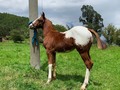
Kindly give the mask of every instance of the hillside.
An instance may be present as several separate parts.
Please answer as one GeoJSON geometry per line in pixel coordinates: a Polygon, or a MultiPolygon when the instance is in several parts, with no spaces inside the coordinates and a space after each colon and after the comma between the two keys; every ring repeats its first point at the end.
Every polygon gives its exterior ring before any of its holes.
{"type": "Polygon", "coordinates": [[[23,29],[27,27],[28,27],[28,23],[29,19],[26,17],[17,16],[12,14],[4,13],[0,13],[0,36],[4,36],[9,35],[11,30],[16,29],[23,29]]]}

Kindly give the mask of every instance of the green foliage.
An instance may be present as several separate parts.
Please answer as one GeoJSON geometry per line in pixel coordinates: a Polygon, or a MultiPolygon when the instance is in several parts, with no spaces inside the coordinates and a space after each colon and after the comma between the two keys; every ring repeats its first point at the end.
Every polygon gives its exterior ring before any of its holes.
{"type": "Polygon", "coordinates": [[[110,44],[115,44],[120,46],[120,29],[117,29],[114,25],[110,24],[104,29],[103,34],[106,38],[109,45],[110,44]]]}
{"type": "Polygon", "coordinates": [[[10,32],[11,38],[15,43],[24,41],[24,35],[20,32],[22,31],[17,30],[13,30],[10,32]]]}
{"type": "Polygon", "coordinates": [[[120,46],[120,29],[118,29],[115,34],[115,43],[120,46]]]}
{"type": "MultiPolygon", "coordinates": [[[[15,43],[8,41],[10,42],[6,42],[0,43],[0,90],[79,90],[81,85],[84,80],[85,72],[85,66],[82,60],[79,55],[75,50],[69,53],[61,53],[57,54],[57,65],[56,69],[57,73],[57,78],[48,85],[46,85],[48,70],[48,64],[47,59],[46,52],[42,45],[41,45],[40,49],[41,53],[41,70],[38,70],[32,69],[29,63],[30,61],[30,52],[29,45],[26,43],[19,44],[15,43]]],[[[92,60],[93,60],[94,64],[92,69],[91,72],[89,84],[87,88],[87,90],[119,90],[120,88],[120,78],[119,73],[120,75],[120,68],[119,70],[120,64],[120,48],[116,46],[111,46],[109,47],[105,50],[98,50],[96,46],[93,45],[90,52],[92,60]]]]}
{"type": "Polygon", "coordinates": [[[98,11],[95,11],[91,5],[83,5],[81,9],[82,12],[82,16],[80,16],[79,21],[83,23],[83,25],[84,25],[89,28],[93,29],[98,32],[101,32],[102,27],[104,27],[103,23],[103,19],[99,13],[96,12],[98,11]]]}
{"type": "Polygon", "coordinates": [[[115,37],[115,33],[116,29],[114,25],[110,24],[104,29],[104,33],[103,33],[107,40],[108,44],[111,44],[115,41],[113,41],[115,37]]]}
{"type": "Polygon", "coordinates": [[[0,13],[0,36],[3,36],[10,35],[10,31],[11,31],[15,29],[23,29],[27,27],[29,26],[27,25],[29,20],[29,19],[25,17],[22,17],[10,14],[6,13],[0,13]]]}
{"type": "Polygon", "coordinates": [[[58,25],[54,25],[55,29],[59,31],[60,32],[68,31],[67,30],[64,26],[60,25],[56,24],[58,25]]]}

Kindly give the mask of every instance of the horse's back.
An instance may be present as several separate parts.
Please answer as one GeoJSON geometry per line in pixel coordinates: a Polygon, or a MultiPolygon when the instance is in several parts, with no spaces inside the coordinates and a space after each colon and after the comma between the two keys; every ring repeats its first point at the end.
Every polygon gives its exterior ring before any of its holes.
{"type": "Polygon", "coordinates": [[[92,35],[90,31],[89,32],[88,28],[81,26],[76,26],[67,31],[63,33],[65,33],[65,37],[68,38],[72,37],[73,38],[75,39],[75,43],[78,45],[84,45],[88,44],[88,43],[92,37],[92,35]]]}
{"type": "Polygon", "coordinates": [[[90,31],[89,32],[88,28],[81,26],[76,26],[72,28],[69,30],[75,33],[79,33],[77,34],[82,35],[89,37],[93,36],[92,35],[90,31]]]}

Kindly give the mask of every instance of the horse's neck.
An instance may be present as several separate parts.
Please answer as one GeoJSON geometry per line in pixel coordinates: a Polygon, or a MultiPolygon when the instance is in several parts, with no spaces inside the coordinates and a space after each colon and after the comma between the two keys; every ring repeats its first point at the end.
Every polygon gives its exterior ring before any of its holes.
{"type": "Polygon", "coordinates": [[[43,33],[44,37],[49,33],[55,31],[56,31],[54,27],[52,26],[54,25],[49,25],[45,24],[43,28],[43,33]]]}

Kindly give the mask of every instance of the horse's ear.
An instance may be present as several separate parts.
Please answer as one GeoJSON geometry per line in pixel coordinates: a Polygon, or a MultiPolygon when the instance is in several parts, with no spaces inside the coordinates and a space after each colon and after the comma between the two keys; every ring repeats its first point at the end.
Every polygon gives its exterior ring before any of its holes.
{"type": "Polygon", "coordinates": [[[42,14],[43,19],[45,19],[45,13],[43,11],[42,14]]]}

